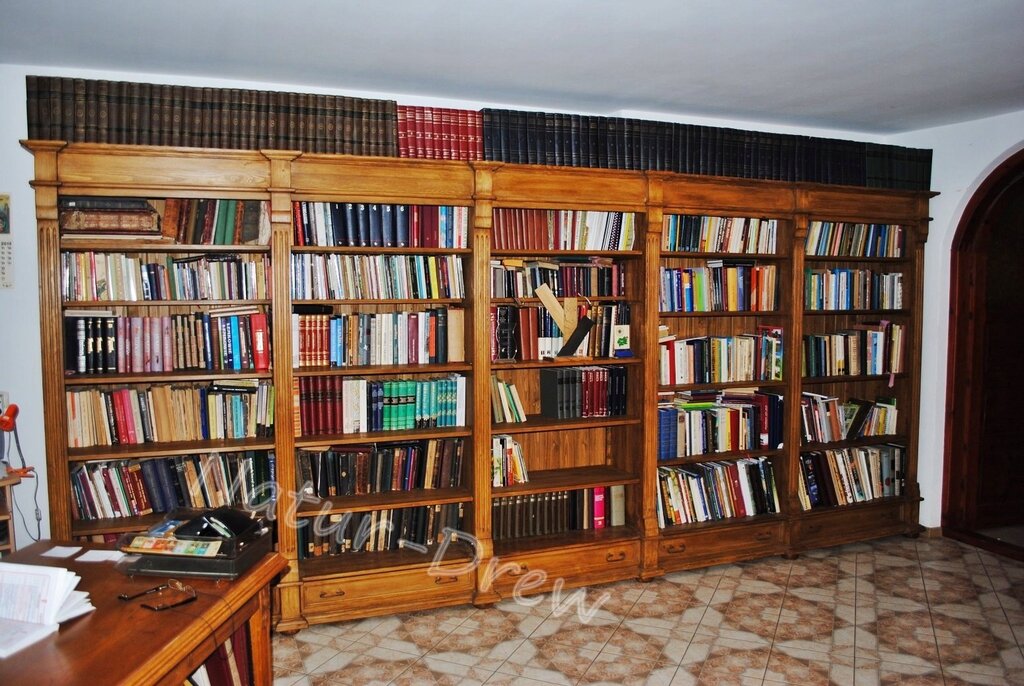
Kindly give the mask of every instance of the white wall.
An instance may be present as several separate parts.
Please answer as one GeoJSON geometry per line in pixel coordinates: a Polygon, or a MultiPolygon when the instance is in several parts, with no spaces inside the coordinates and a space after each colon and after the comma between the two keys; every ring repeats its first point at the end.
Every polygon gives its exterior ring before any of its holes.
{"type": "MultiPolygon", "coordinates": [[[[239,87],[389,98],[405,104],[476,108],[487,106],[519,108],[518,104],[455,101],[400,94],[318,88],[310,85],[259,83],[189,77],[0,64],[0,158],[0,194],[11,195],[12,227],[16,265],[14,289],[0,291],[0,391],[10,391],[12,401],[20,405],[19,429],[28,462],[44,473],[44,428],[41,415],[41,387],[36,250],[34,224],[34,195],[28,183],[32,176],[32,158],[17,142],[27,136],[24,75],[28,74],[53,75],[219,87],[239,87]]],[[[943,192],[932,204],[935,219],[929,244],[926,277],[924,382],[922,408],[920,479],[925,500],[922,510],[922,524],[938,526],[940,510],[945,349],[949,243],[968,190],[976,185],[980,174],[1020,144],[1020,131],[1024,131],[1024,112],[989,120],[927,130],[885,139],[876,135],[837,130],[801,128],[750,122],[645,112],[622,111],[585,113],[625,116],[759,130],[892,143],[936,149],[932,188],[943,192]]],[[[31,484],[17,487],[16,498],[32,522],[31,484]]],[[[45,475],[41,473],[39,494],[44,537],[48,532],[45,475]]],[[[27,542],[26,533],[19,525],[18,541],[27,542]]]]}
{"type": "Polygon", "coordinates": [[[887,142],[907,146],[933,149],[932,190],[941,193],[930,202],[931,224],[926,248],[925,283],[925,307],[923,315],[923,338],[919,480],[924,498],[921,510],[921,523],[930,528],[941,524],[942,477],[944,441],[951,244],[966,205],[983,180],[1003,161],[1024,146],[1024,110],[1006,115],[917,131],[890,137],[887,142]]]}

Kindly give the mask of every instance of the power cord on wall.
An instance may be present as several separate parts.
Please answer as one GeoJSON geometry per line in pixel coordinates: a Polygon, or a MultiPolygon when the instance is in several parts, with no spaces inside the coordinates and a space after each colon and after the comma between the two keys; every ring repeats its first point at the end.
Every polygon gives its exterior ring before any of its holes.
{"type": "Polygon", "coordinates": [[[29,528],[27,520],[22,511],[13,490],[11,491],[14,508],[20,517],[24,530],[33,541],[39,541],[41,537],[41,526],[42,514],[38,499],[39,480],[35,478],[34,468],[27,466],[18,435],[16,421],[19,410],[17,405],[12,403],[0,415],[0,454],[6,472],[24,478],[32,478],[34,483],[33,497],[36,532],[35,537],[29,528]],[[13,444],[16,448],[21,464],[21,468],[13,468],[10,463],[10,455],[11,445],[6,442],[6,433],[11,433],[13,437],[13,444]]]}

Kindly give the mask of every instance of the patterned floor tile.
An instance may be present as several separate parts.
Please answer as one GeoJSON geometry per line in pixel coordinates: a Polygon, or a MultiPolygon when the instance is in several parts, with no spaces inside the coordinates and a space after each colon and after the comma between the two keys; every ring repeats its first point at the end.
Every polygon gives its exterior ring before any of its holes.
{"type": "Polygon", "coordinates": [[[637,657],[605,652],[601,652],[580,679],[579,684],[606,684],[610,685],[621,684],[627,686],[670,686],[677,669],[676,664],[646,660],[637,657]]]}
{"type": "Polygon", "coordinates": [[[308,673],[327,660],[352,642],[346,641],[343,646],[325,645],[321,642],[306,640],[308,638],[320,639],[320,634],[301,632],[293,636],[274,635],[272,639],[272,660],[274,667],[296,673],[308,673]]]}
{"type": "MultiPolygon", "coordinates": [[[[746,585],[743,591],[724,591],[719,588],[696,630],[697,634],[707,634],[749,641],[771,642],[780,619],[784,593],[768,592],[746,592],[746,585]]],[[[750,584],[756,590],[764,590],[755,584],[750,584]]]]}
{"type": "Polygon", "coordinates": [[[675,665],[681,661],[693,637],[693,632],[679,631],[652,626],[627,619],[620,624],[603,648],[604,653],[675,665]]]}
{"type": "Polygon", "coordinates": [[[469,666],[493,672],[523,643],[526,637],[516,633],[498,633],[467,626],[460,626],[434,646],[427,657],[448,662],[469,666]]]}
{"type": "Polygon", "coordinates": [[[273,686],[309,686],[309,679],[308,675],[294,672],[275,667],[273,671],[273,686]]]}
{"type": "Polygon", "coordinates": [[[688,648],[672,682],[672,686],[712,686],[731,684],[761,683],[764,678],[771,650],[769,646],[763,644],[720,637],[697,635],[688,648]]]}
{"type": "Polygon", "coordinates": [[[652,626],[663,628],[667,630],[676,629],[694,632],[699,624],[717,589],[717,584],[703,583],[694,586],[668,586],[662,585],[644,591],[631,610],[627,619],[652,626]]]}
{"type": "Polygon", "coordinates": [[[533,633],[551,613],[546,609],[541,612],[533,612],[537,607],[502,605],[479,610],[457,627],[496,633],[510,637],[517,636],[524,638],[533,633]]]}
{"type": "Polygon", "coordinates": [[[600,651],[615,632],[622,620],[599,612],[595,617],[582,621],[572,613],[558,617],[549,617],[531,634],[530,638],[555,643],[570,648],[600,651]]]}
{"type": "Polygon", "coordinates": [[[1024,670],[1024,658],[1008,623],[998,618],[991,619],[982,614],[953,616],[933,612],[933,621],[940,659],[944,667],[979,673],[991,671],[998,673],[1014,670],[1024,670]]]}
{"type": "Polygon", "coordinates": [[[854,686],[944,686],[944,677],[940,668],[932,664],[912,664],[901,662],[891,662],[858,658],[855,663],[854,686]]]}
{"type": "Polygon", "coordinates": [[[448,662],[436,659],[428,655],[413,664],[391,681],[394,686],[418,686],[423,685],[452,686],[479,686],[485,683],[493,674],[493,670],[448,662]]]}
{"type": "Polygon", "coordinates": [[[801,686],[826,686],[833,684],[844,686],[853,682],[854,672],[854,658],[840,656],[809,650],[781,647],[777,645],[772,649],[765,675],[765,685],[780,683],[801,686]]]}
{"type": "Polygon", "coordinates": [[[359,643],[352,643],[350,649],[338,653],[314,669],[309,673],[311,686],[332,686],[374,684],[386,684],[397,677],[416,662],[417,658],[409,654],[380,647],[363,648],[359,643]]]}
{"type": "Polygon", "coordinates": [[[856,657],[877,659],[882,661],[937,666],[939,658],[935,633],[931,621],[931,616],[927,609],[909,610],[876,608],[869,618],[864,607],[857,607],[857,632],[855,636],[856,657]],[[865,621],[861,620],[864,613],[865,621]]]}
{"type": "Polygon", "coordinates": [[[585,649],[567,650],[565,646],[543,639],[528,639],[497,669],[500,673],[523,677],[554,684],[576,684],[599,654],[599,651],[585,649]]]}
{"type": "Polygon", "coordinates": [[[856,608],[852,605],[838,604],[826,597],[813,597],[808,598],[787,594],[784,600],[776,630],[773,639],[775,643],[797,648],[822,652],[840,652],[845,649],[845,654],[853,655],[856,608]]]}

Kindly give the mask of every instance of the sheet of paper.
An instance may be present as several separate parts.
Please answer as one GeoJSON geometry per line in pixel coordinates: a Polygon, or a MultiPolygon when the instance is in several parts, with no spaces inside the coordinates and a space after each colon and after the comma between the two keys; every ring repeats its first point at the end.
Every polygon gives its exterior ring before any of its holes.
{"type": "Polygon", "coordinates": [[[76,559],[76,561],[85,562],[118,561],[126,555],[120,551],[112,550],[88,550],[76,559]]]}
{"type": "Polygon", "coordinates": [[[53,548],[41,554],[43,557],[66,558],[76,554],[82,549],[80,546],[54,546],[53,548]]]}

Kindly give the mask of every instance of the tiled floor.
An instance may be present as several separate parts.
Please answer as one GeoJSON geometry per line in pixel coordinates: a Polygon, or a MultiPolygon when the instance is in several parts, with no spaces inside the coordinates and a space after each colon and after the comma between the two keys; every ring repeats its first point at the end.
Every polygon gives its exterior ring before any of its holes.
{"type": "Polygon", "coordinates": [[[467,606],[308,628],[291,637],[274,636],[273,653],[277,686],[352,684],[672,684],[813,685],[820,684],[1024,684],[1024,565],[945,539],[892,538],[809,553],[793,561],[776,558],[673,574],[649,583],[629,581],[587,589],[584,609],[605,600],[591,618],[579,616],[577,603],[561,609],[550,595],[480,609],[467,606]]]}

